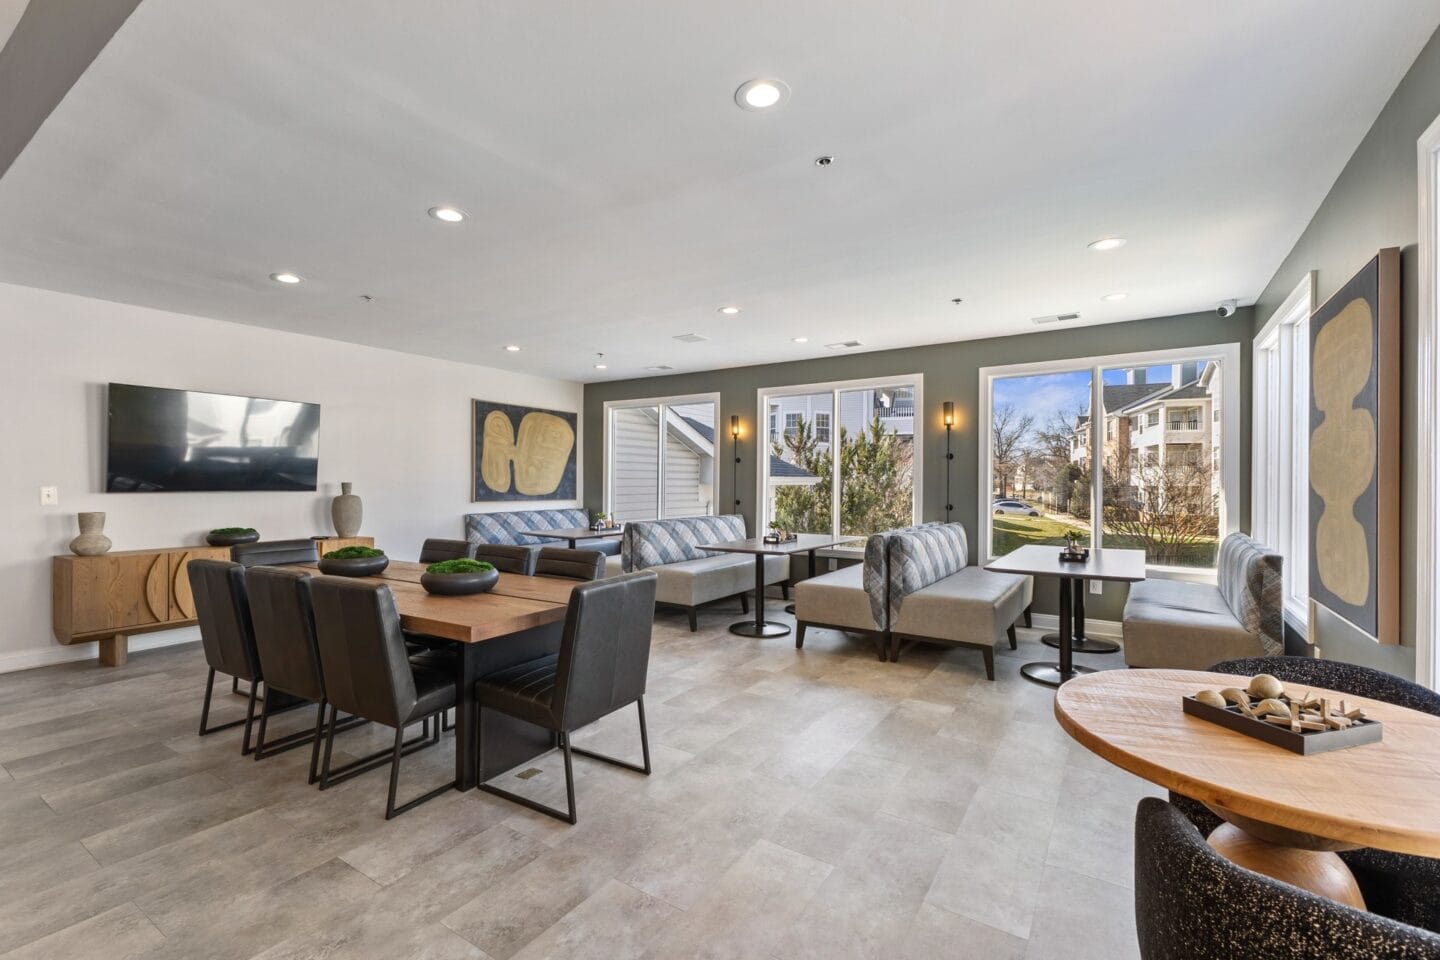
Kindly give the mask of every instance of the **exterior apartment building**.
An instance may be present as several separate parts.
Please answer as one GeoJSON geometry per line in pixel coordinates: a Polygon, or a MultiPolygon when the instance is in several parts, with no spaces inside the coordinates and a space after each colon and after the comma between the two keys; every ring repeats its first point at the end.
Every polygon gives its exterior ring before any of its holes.
{"type": "MultiPolygon", "coordinates": [[[[1156,475],[1178,464],[1196,468],[1195,480],[1206,484],[1208,494],[1218,495],[1220,486],[1219,457],[1222,429],[1220,368],[1216,362],[1172,364],[1169,381],[1149,382],[1149,372],[1142,369],[1127,371],[1127,383],[1104,385],[1103,442],[1104,470],[1111,483],[1127,490],[1136,504],[1157,495],[1156,475]]],[[[1071,461],[1087,469],[1092,425],[1090,416],[1080,416],[1071,440],[1071,461]]]]}

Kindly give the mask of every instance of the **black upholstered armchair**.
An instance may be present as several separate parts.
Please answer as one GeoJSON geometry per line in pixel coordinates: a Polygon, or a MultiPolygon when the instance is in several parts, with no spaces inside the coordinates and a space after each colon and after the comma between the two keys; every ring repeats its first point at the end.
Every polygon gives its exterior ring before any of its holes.
{"type": "Polygon", "coordinates": [[[474,557],[476,545],[466,540],[431,538],[424,541],[419,558],[420,563],[428,564],[455,559],[468,559],[474,557]]]}
{"type": "MultiPolygon", "coordinates": [[[[1339,853],[1351,870],[1371,911],[1404,923],[1440,933],[1440,860],[1366,848],[1339,853]]],[[[1211,670],[1244,677],[1267,672],[1288,684],[1303,687],[1319,687],[1373,699],[1440,716],[1440,694],[1383,671],[1338,661],[1303,657],[1279,656],[1235,659],[1215,664],[1211,670]]],[[[1206,835],[1222,821],[1199,802],[1171,793],[1171,801],[1206,835]]]]}
{"type": "Polygon", "coordinates": [[[491,563],[498,571],[523,575],[532,575],[538,551],[534,547],[526,546],[482,543],[475,545],[474,559],[491,563]]]}
{"type": "Polygon", "coordinates": [[[1262,957],[1266,960],[1313,960],[1320,957],[1421,960],[1440,960],[1440,935],[1335,902],[1235,865],[1211,849],[1193,823],[1178,809],[1158,798],[1144,798],[1138,805],[1135,828],[1135,913],[1142,960],[1232,960],[1239,957],[1262,957]]]}
{"type": "Polygon", "coordinates": [[[598,551],[549,547],[542,547],[539,551],[534,570],[535,575],[554,576],[593,581],[604,578],[606,555],[598,551]]]}
{"type": "MultiPolygon", "coordinates": [[[[481,784],[481,789],[574,825],[577,819],[571,753],[596,759],[649,775],[651,769],[643,701],[648,667],[657,577],[648,571],[578,585],[571,594],[559,652],[498,671],[478,680],[476,690],[480,710],[496,710],[555,733],[564,759],[568,808],[564,812],[488,784],[481,784]],[[637,705],[643,762],[638,765],[571,746],[570,733],[632,703],[637,705]]],[[[483,733],[479,745],[483,761],[483,733]]]]}
{"type": "Polygon", "coordinates": [[[298,563],[314,562],[318,561],[318,550],[315,541],[307,539],[260,542],[236,545],[231,548],[232,560],[246,567],[261,565],[282,565],[298,563]]]}
{"type": "MultiPolygon", "coordinates": [[[[330,767],[338,710],[395,728],[394,748],[388,752],[391,769],[386,814],[387,820],[453,788],[453,780],[397,807],[396,800],[401,756],[437,742],[440,734],[440,715],[455,704],[455,681],[445,672],[410,663],[391,589],[384,583],[320,576],[310,580],[319,652],[329,710],[320,780],[321,789],[326,789],[335,777],[330,767]],[[422,736],[406,743],[403,737],[406,727],[421,723],[422,736]]],[[[359,774],[378,764],[361,764],[350,772],[359,774]]]]}
{"type": "Polygon", "coordinates": [[[218,560],[198,559],[187,563],[187,575],[191,586],[205,657],[209,667],[198,735],[203,736],[243,724],[242,756],[251,753],[251,734],[259,683],[263,679],[248,602],[244,567],[238,563],[218,560]],[[208,725],[215,676],[217,672],[230,675],[236,681],[245,679],[250,685],[246,718],[214,726],[208,725]]]}

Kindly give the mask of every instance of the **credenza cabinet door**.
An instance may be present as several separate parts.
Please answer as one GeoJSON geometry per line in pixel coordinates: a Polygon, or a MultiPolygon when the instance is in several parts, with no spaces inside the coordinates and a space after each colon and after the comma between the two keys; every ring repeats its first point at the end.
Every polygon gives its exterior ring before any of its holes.
{"type": "Polygon", "coordinates": [[[72,563],[71,612],[73,633],[80,634],[157,624],[170,620],[169,575],[169,559],[167,553],[150,553],[76,558],[72,563]]]}
{"type": "Polygon", "coordinates": [[[186,567],[191,559],[210,559],[229,560],[231,551],[226,547],[204,547],[190,550],[174,551],[168,554],[170,587],[169,592],[169,621],[187,621],[196,619],[194,599],[186,567]]]}

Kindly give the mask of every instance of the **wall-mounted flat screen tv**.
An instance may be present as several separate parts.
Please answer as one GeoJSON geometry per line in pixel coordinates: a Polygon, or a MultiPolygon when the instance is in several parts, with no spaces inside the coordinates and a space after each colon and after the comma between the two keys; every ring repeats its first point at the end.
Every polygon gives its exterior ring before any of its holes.
{"type": "Polygon", "coordinates": [[[277,491],[312,491],[317,489],[319,404],[112,383],[108,386],[106,492],[277,491]]]}

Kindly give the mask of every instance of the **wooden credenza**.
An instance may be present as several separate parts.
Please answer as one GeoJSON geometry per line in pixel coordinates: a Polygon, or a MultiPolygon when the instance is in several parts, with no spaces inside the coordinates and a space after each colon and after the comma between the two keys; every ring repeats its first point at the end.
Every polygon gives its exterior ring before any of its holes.
{"type": "Polygon", "coordinates": [[[101,663],[116,667],[126,660],[128,635],[194,625],[196,615],[186,567],[190,559],[230,559],[229,547],[196,546],[113,552],[91,557],[64,555],[53,557],[52,622],[54,635],[61,644],[99,641],[101,663]]]}

